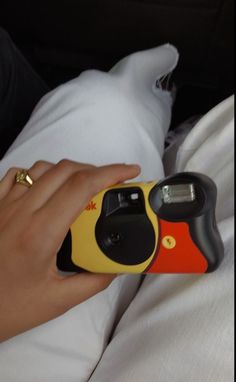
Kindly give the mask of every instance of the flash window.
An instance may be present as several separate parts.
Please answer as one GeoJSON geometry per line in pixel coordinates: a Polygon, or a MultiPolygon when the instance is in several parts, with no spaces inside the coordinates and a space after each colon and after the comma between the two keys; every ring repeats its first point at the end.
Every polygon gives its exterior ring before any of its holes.
{"type": "Polygon", "coordinates": [[[192,202],[196,199],[196,195],[194,185],[193,183],[189,184],[183,184],[167,185],[163,186],[161,192],[162,192],[162,196],[163,202],[167,204],[178,203],[192,202]]]}

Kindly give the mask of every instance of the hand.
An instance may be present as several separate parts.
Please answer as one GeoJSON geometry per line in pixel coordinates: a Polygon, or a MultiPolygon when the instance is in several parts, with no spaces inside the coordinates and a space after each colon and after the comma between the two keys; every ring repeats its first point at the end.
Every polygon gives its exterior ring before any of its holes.
{"type": "Polygon", "coordinates": [[[31,188],[15,183],[16,168],[10,169],[6,175],[0,182],[0,328],[0,342],[22,332],[53,319],[107,287],[116,275],[84,273],[65,277],[59,274],[56,265],[56,255],[67,233],[70,226],[94,196],[102,190],[114,184],[119,183],[137,176],[140,171],[139,166],[115,165],[96,167],[64,160],[55,165],[47,162],[38,162],[29,169],[29,174],[35,182],[31,188]]]}

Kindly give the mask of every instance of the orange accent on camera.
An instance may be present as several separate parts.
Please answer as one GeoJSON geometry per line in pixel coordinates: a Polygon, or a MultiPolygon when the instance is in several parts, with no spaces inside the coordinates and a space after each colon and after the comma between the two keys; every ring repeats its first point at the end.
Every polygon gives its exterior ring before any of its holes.
{"type": "Polygon", "coordinates": [[[159,240],[155,255],[152,263],[146,272],[147,273],[205,273],[208,267],[208,263],[206,259],[192,239],[190,233],[188,224],[184,222],[170,222],[158,219],[159,225],[159,240]],[[163,244],[162,239],[165,237],[173,237],[176,242],[174,248],[167,248],[163,244]]]}
{"type": "Polygon", "coordinates": [[[85,209],[88,211],[95,210],[97,209],[96,204],[96,202],[95,204],[92,200],[87,206],[85,209]]]}

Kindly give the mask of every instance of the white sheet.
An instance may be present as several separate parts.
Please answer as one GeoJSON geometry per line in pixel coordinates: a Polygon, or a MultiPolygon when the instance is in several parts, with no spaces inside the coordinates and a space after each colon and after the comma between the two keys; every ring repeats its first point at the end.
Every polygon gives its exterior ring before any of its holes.
{"type": "MultiPolygon", "coordinates": [[[[169,92],[164,92],[154,87],[158,78],[174,69],[178,60],[178,53],[174,47],[168,44],[161,47],[134,54],[123,60],[108,74],[97,71],[88,71],[66,84],[59,87],[44,97],[38,104],[29,121],[0,164],[0,178],[10,166],[30,167],[37,160],[42,159],[54,162],[64,158],[100,165],[115,162],[140,163],[143,169],[139,180],[157,179],[163,176],[163,168],[161,160],[164,144],[164,138],[169,126],[171,115],[171,98],[169,92]]],[[[134,296],[139,284],[140,276],[122,276],[117,278],[107,290],[88,300],[57,319],[16,337],[0,345],[0,380],[20,382],[75,382],[87,380],[98,362],[106,345],[112,328],[134,296]]]]}
{"type": "MultiPolygon", "coordinates": [[[[200,276],[184,275],[158,275],[148,276],[134,299],[140,276],[122,276],[116,279],[108,289],[78,306],[59,318],[16,337],[0,345],[0,380],[5,382],[74,382],[87,381],[99,361],[98,366],[89,381],[94,382],[141,382],[145,381],[176,382],[231,382],[233,378],[233,254],[232,209],[232,192],[233,182],[231,156],[233,151],[232,122],[233,99],[231,98],[220,106],[221,119],[216,109],[195,127],[178,151],[177,170],[189,169],[209,173],[216,181],[219,188],[220,202],[217,207],[218,224],[225,244],[225,259],[219,270],[213,274],[200,276]],[[124,311],[125,313],[117,327],[112,340],[102,356],[112,328],[124,311]],[[221,179],[227,179],[226,185],[221,179]]],[[[60,87],[42,99],[25,128],[0,164],[0,177],[11,166],[29,167],[35,160],[42,159],[56,161],[65,157],[75,160],[101,164],[119,161],[140,163],[143,170],[139,180],[160,179],[164,173],[161,158],[163,153],[164,137],[168,129],[171,115],[171,101],[170,94],[155,88],[156,79],[175,68],[179,56],[173,46],[166,45],[159,48],[135,54],[119,63],[109,74],[93,71],[86,72],[76,79],[60,87]]]]}
{"type": "Polygon", "coordinates": [[[215,108],[199,121],[189,134],[178,150],[176,163],[173,163],[172,171],[199,171],[212,177],[218,186],[217,219],[220,232],[224,242],[225,258],[219,269],[214,273],[197,276],[187,275],[157,275],[147,276],[138,293],[126,311],[117,327],[112,339],[90,381],[91,382],[138,382],[149,381],[168,382],[172,381],[179,382],[233,382],[234,377],[234,245],[233,216],[234,212],[233,199],[234,168],[233,158],[234,118],[234,98],[230,97],[215,108]]]}

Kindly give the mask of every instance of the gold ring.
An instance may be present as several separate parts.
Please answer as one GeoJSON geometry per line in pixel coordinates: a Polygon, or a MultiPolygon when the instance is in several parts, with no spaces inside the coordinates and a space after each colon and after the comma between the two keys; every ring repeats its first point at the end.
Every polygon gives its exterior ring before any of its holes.
{"type": "Polygon", "coordinates": [[[15,177],[15,183],[20,184],[25,186],[30,187],[33,185],[33,181],[29,174],[28,173],[26,169],[20,169],[22,170],[18,170],[15,177]]]}

